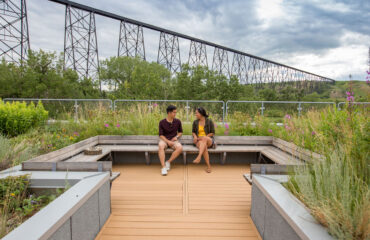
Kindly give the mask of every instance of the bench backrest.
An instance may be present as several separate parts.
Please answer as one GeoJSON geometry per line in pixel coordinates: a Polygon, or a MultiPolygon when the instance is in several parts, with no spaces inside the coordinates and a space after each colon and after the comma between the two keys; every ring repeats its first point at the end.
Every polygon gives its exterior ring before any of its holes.
{"type": "MultiPolygon", "coordinates": [[[[159,136],[147,135],[123,136],[105,136],[101,135],[99,138],[99,144],[105,145],[109,144],[114,144],[118,145],[125,144],[132,144],[138,145],[136,144],[149,145],[158,145],[159,136]]],[[[218,145],[272,145],[272,137],[266,136],[215,136],[215,140],[218,145]]],[[[180,142],[185,145],[192,145],[192,136],[188,135],[181,136],[180,142]]]]}
{"type": "Polygon", "coordinates": [[[273,137],[273,145],[281,150],[289,153],[305,161],[319,160],[324,158],[324,156],[306,149],[299,147],[293,143],[285,141],[281,139],[273,137]]]}
{"type": "Polygon", "coordinates": [[[46,162],[50,161],[54,162],[59,161],[79,153],[86,149],[86,148],[94,146],[98,144],[98,136],[95,136],[76,143],[63,148],[49,153],[38,156],[27,161],[28,162],[46,162]]]}

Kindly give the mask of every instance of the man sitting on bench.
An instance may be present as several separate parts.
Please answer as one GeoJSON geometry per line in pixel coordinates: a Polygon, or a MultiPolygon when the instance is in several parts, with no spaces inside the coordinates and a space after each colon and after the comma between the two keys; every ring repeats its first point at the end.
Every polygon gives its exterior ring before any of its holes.
{"type": "Polygon", "coordinates": [[[170,105],[167,108],[167,117],[159,122],[159,138],[160,136],[159,145],[159,149],[158,153],[160,161],[162,166],[161,173],[164,177],[170,169],[170,163],[178,157],[181,153],[183,148],[181,144],[178,140],[181,136],[183,131],[182,129],[182,125],[180,120],[175,118],[177,111],[176,106],[170,105]],[[167,147],[171,147],[174,151],[168,161],[165,161],[165,151],[167,147]]]}

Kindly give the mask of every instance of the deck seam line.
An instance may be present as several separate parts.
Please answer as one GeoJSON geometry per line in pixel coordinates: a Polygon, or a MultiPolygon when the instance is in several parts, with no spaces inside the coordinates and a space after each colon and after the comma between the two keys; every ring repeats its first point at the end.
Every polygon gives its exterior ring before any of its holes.
{"type": "Polygon", "coordinates": [[[184,167],[184,184],[183,188],[184,190],[183,194],[184,194],[183,198],[184,202],[183,209],[183,215],[188,215],[188,203],[189,205],[188,196],[188,167],[186,164],[184,167]]]}

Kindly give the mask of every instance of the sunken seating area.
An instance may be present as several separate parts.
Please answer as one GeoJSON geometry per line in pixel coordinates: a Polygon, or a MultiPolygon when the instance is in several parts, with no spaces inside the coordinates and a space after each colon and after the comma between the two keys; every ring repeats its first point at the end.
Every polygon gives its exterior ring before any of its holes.
{"type": "MultiPolygon", "coordinates": [[[[22,170],[67,171],[112,171],[112,163],[119,163],[123,162],[132,163],[138,163],[142,162],[148,164],[159,162],[157,157],[159,136],[109,136],[103,135],[89,138],[69,146],[37,157],[29,160],[22,163],[22,170]],[[86,155],[83,151],[91,147],[98,147],[102,149],[102,153],[98,155],[86,155]]],[[[321,156],[317,154],[280,139],[268,136],[216,136],[215,138],[217,145],[217,149],[208,149],[211,157],[211,162],[216,163],[225,164],[234,162],[251,164],[255,163],[268,164],[291,165],[298,165],[305,161],[309,161],[314,158],[320,158],[321,156]]],[[[180,141],[183,145],[183,154],[175,161],[186,164],[192,161],[191,155],[195,156],[198,150],[192,143],[192,136],[182,136],[180,141]]],[[[167,149],[165,153],[171,153],[173,149],[167,149]]]]}

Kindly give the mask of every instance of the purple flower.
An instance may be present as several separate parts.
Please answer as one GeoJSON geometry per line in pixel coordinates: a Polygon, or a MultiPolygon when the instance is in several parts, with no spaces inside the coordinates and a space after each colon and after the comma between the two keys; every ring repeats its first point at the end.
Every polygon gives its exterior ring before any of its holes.
{"type": "Polygon", "coordinates": [[[354,96],[348,96],[347,99],[347,101],[352,102],[354,101],[354,96]]]}
{"type": "Polygon", "coordinates": [[[272,129],[268,129],[268,132],[272,133],[272,129]]]}
{"type": "Polygon", "coordinates": [[[120,126],[119,122],[116,126],[118,129],[120,126]]]}
{"type": "Polygon", "coordinates": [[[73,134],[75,136],[79,136],[79,133],[75,131],[73,134]]]}
{"type": "Polygon", "coordinates": [[[287,125],[285,125],[285,129],[288,130],[290,130],[290,127],[287,125]]]}
{"type": "Polygon", "coordinates": [[[228,129],[229,129],[229,127],[228,123],[225,123],[225,128],[228,129]]]}
{"type": "Polygon", "coordinates": [[[215,121],[214,126],[216,129],[217,127],[217,123],[215,121]]]}
{"type": "Polygon", "coordinates": [[[54,146],[51,144],[46,145],[49,147],[50,147],[54,146]]]}
{"type": "Polygon", "coordinates": [[[226,129],[224,132],[224,135],[228,135],[229,133],[228,129],[227,131],[226,129]]]}
{"type": "Polygon", "coordinates": [[[291,116],[288,114],[286,114],[285,117],[287,119],[291,119],[291,116]]]}
{"type": "Polygon", "coordinates": [[[312,136],[316,135],[316,133],[317,132],[313,131],[311,133],[312,136]]]}
{"type": "Polygon", "coordinates": [[[103,125],[107,128],[109,127],[109,124],[107,123],[103,125]]]}
{"type": "Polygon", "coordinates": [[[159,105],[156,103],[154,103],[153,106],[156,107],[159,105]]]}

